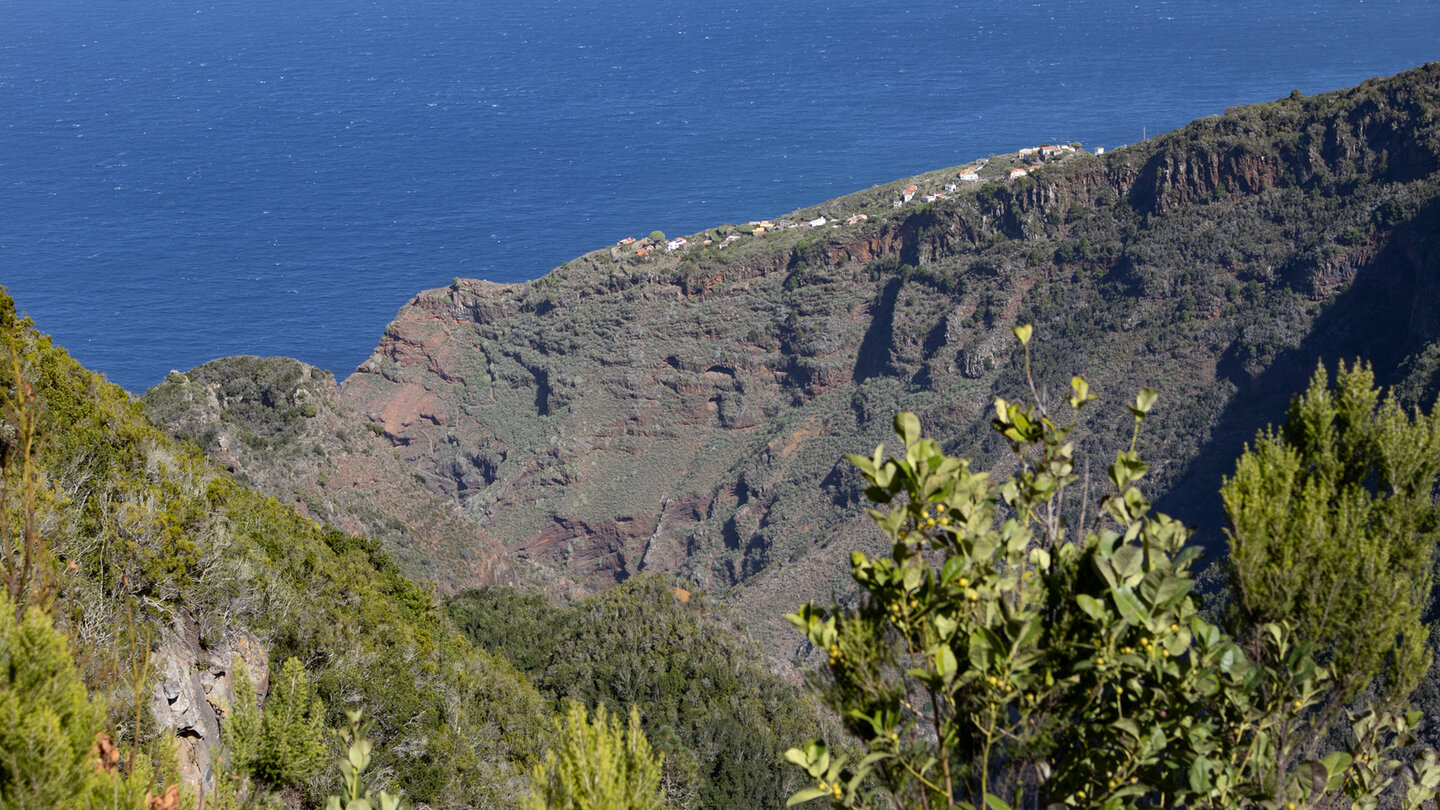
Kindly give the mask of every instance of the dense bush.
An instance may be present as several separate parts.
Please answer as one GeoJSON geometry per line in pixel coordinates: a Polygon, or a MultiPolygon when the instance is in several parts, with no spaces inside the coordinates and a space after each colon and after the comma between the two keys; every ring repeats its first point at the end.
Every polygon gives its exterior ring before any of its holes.
{"type": "MultiPolygon", "coordinates": [[[[1428,417],[1409,418],[1391,405],[1378,410],[1367,373],[1343,372],[1333,401],[1322,376],[1293,410],[1285,444],[1273,435],[1242,462],[1229,494],[1237,544],[1263,547],[1236,560],[1240,613],[1233,638],[1199,614],[1190,567],[1197,554],[1183,525],[1151,510],[1137,486],[1149,468],[1134,451],[1140,425],[1156,399],[1148,388],[1129,406],[1136,428],[1108,470],[1113,490],[1092,514],[1066,512],[1066,490],[1078,483],[1071,433],[1091,396],[1084,380],[1073,379],[1066,424],[1044,407],[996,401],[994,425],[1016,455],[1017,473],[994,480],[921,437],[918,419],[904,412],[894,420],[904,457],[850,457],[871,484],[872,517],[893,543],[893,555],[873,560],[856,551],[851,570],[865,597],[859,607],[828,610],[807,605],[789,619],[829,656],[823,694],[868,749],[863,760],[837,756],[817,740],[786,753],[814,782],[790,803],[822,798],[843,807],[1022,807],[1263,807],[1376,806],[1380,799],[1413,808],[1433,798],[1440,776],[1434,753],[1401,756],[1420,717],[1403,705],[1425,663],[1415,616],[1428,596],[1430,547],[1416,548],[1433,523],[1433,426],[1428,417]],[[1386,541],[1415,555],[1394,579],[1384,563],[1344,567],[1386,541]],[[1331,604],[1351,598],[1368,613],[1346,626],[1330,625],[1308,598],[1331,604]],[[1389,692],[1358,707],[1348,701],[1381,673],[1389,692]],[[1326,749],[1327,730],[1350,707],[1344,747],[1326,749]],[[1327,520],[1341,542],[1312,549],[1313,529],[1327,520]],[[1327,586],[1303,596],[1281,586],[1297,577],[1327,586]],[[1352,551],[1339,548],[1369,526],[1375,539],[1352,551]],[[1394,621],[1368,639],[1365,624],[1394,621]]],[[[1023,344],[1031,329],[1016,327],[1023,344]]]]}
{"type": "Polygon", "coordinates": [[[118,774],[109,739],[100,740],[104,730],[104,708],[91,700],[81,680],[64,635],[54,628],[50,619],[40,607],[31,607],[17,620],[15,605],[6,593],[0,591],[0,808],[18,810],[58,808],[144,808],[149,786],[149,767],[143,762],[126,777],[118,774]]]}
{"type": "Polygon", "coordinates": [[[622,728],[617,718],[609,713],[603,703],[597,707],[592,723],[584,706],[572,703],[565,718],[556,720],[556,745],[533,773],[531,794],[523,806],[528,810],[662,810],[666,807],[661,788],[661,768],[659,759],[651,749],[641,729],[638,710],[632,707],[627,724],[622,728]]]}
{"type": "Polygon", "coordinates": [[[225,726],[230,749],[230,767],[247,773],[276,788],[295,785],[320,771],[329,755],[328,734],[323,725],[325,715],[322,703],[312,696],[308,676],[299,660],[291,657],[284,664],[267,701],[263,715],[259,711],[254,686],[244,665],[237,666],[232,714],[225,726]]]}

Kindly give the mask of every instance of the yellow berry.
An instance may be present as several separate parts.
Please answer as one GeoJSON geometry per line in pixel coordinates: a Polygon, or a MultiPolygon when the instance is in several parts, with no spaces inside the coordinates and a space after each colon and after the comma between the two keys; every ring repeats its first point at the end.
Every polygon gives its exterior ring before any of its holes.
{"type": "Polygon", "coordinates": [[[1169,628],[1171,632],[1178,632],[1179,628],[1178,624],[1174,624],[1172,623],[1169,628]]]}
{"type": "Polygon", "coordinates": [[[926,528],[936,526],[936,520],[933,518],[930,518],[925,521],[926,528]]]}
{"type": "Polygon", "coordinates": [[[978,601],[979,597],[978,593],[973,591],[968,594],[968,600],[972,602],[978,601]]]}
{"type": "Polygon", "coordinates": [[[964,588],[969,586],[970,582],[967,577],[961,577],[957,583],[960,587],[964,588]]]}
{"type": "Polygon", "coordinates": [[[947,508],[947,504],[941,503],[936,506],[937,513],[943,513],[947,508]]]}
{"type": "Polygon", "coordinates": [[[943,517],[939,519],[939,524],[942,526],[950,526],[950,521],[948,517],[943,517]]]}

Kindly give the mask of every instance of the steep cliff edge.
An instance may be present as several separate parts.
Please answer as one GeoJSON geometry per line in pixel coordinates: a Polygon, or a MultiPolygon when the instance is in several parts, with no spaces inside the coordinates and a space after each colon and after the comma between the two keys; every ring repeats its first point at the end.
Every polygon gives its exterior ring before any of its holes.
{"type": "Polygon", "coordinates": [[[184,373],[174,372],[145,395],[146,414],[178,437],[192,440],[244,482],[283,501],[311,519],[324,521],[353,534],[377,538],[411,575],[433,582],[442,593],[511,581],[510,556],[496,541],[464,517],[453,500],[431,494],[394,449],[341,401],[332,374],[288,358],[231,357],[215,360],[184,373]]]}
{"type": "Polygon", "coordinates": [[[1127,418],[1117,404],[1142,385],[1157,386],[1163,397],[1143,450],[1157,465],[1152,486],[1167,508],[1204,528],[1202,543],[1219,548],[1217,486],[1240,444],[1282,409],[1321,358],[1367,357],[1385,382],[1432,373],[1411,358],[1438,336],[1437,178],[1440,156],[1440,64],[1344,91],[1241,108],[1099,158],[1078,153],[1055,163],[1020,154],[969,166],[983,181],[966,183],[960,170],[933,172],[799,211],[761,237],[732,227],[694,236],[673,251],[619,246],[590,253],[531,283],[510,286],[465,280],[421,294],[402,309],[371,358],[341,386],[341,400],[379,427],[431,491],[451,498],[552,589],[594,590],[645,570],[668,570],[732,597],[741,614],[773,628],[779,614],[808,596],[844,592],[848,550],[875,542],[860,515],[858,479],[839,458],[888,439],[889,417],[899,407],[918,411],[931,434],[948,437],[953,450],[1003,464],[986,426],[990,401],[1020,392],[1010,325],[1036,324],[1036,367],[1044,389],[1062,390],[1072,373],[1084,374],[1111,405],[1091,427],[1087,448],[1102,466],[1127,418]]]}

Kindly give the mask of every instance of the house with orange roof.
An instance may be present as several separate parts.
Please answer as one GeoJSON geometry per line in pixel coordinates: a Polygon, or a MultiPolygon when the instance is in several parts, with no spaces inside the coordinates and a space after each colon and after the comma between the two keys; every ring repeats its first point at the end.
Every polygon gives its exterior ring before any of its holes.
{"type": "Polygon", "coordinates": [[[907,203],[911,201],[915,195],[918,189],[916,185],[912,184],[905,189],[902,195],[902,201],[907,203]]]}

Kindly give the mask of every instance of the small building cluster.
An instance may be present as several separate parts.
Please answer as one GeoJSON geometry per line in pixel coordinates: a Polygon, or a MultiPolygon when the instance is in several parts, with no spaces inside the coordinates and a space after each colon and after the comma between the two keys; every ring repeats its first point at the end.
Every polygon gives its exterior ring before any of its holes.
{"type": "MultiPolygon", "coordinates": [[[[804,227],[817,228],[828,226],[834,228],[841,227],[839,221],[820,216],[813,219],[799,222],[787,219],[750,221],[738,231],[719,238],[719,231],[715,232],[716,239],[706,237],[693,242],[685,237],[667,240],[662,244],[666,253],[682,251],[697,244],[704,246],[714,245],[721,250],[748,236],[762,236],[768,232],[804,227]]],[[[615,247],[611,249],[613,258],[621,258],[621,249],[632,248],[634,257],[646,257],[659,251],[662,243],[656,243],[647,238],[626,237],[617,241],[615,247]]],[[[852,226],[868,219],[868,215],[861,213],[845,217],[844,224],[852,226]]]]}
{"type": "MultiPolygon", "coordinates": [[[[841,227],[840,220],[819,216],[814,219],[798,222],[787,219],[751,221],[734,232],[721,236],[721,231],[715,231],[713,237],[703,236],[693,242],[684,237],[667,240],[662,243],[656,243],[647,238],[624,237],[611,249],[613,258],[621,258],[620,249],[632,248],[634,256],[645,257],[659,251],[662,245],[667,254],[686,250],[696,245],[717,247],[723,249],[749,236],[762,236],[769,232],[797,228],[841,227]]],[[[990,161],[982,159],[961,167],[953,180],[945,184],[943,192],[921,194],[919,184],[913,183],[904,188],[892,207],[898,209],[919,197],[920,203],[931,203],[947,199],[965,184],[982,182],[981,172],[990,161]]],[[[1041,162],[1011,168],[1006,175],[1011,180],[1021,178],[1042,167],[1045,161],[1059,160],[1079,151],[1077,145],[1042,144],[1038,146],[1020,149],[1015,157],[1041,162]]],[[[844,225],[853,226],[868,219],[868,214],[858,213],[845,217],[844,225]]],[[[1103,149],[1096,149],[1097,154],[1103,153],[1103,149]]]]}

